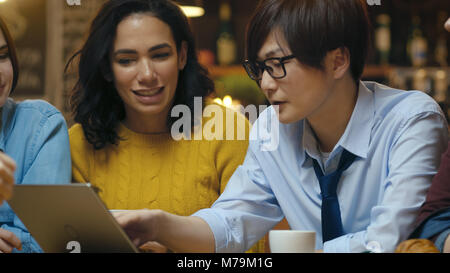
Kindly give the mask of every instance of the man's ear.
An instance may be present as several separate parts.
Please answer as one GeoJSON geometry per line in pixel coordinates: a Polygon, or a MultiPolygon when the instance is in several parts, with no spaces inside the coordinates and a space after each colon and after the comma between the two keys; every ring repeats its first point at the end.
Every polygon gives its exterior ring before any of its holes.
{"type": "Polygon", "coordinates": [[[345,47],[341,47],[331,51],[332,63],[333,61],[332,66],[334,77],[335,79],[339,79],[343,77],[350,67],[350,60],[351,62],[350,54],[349,50],[345,47]]]}
{"type": "Polygon", "coordinates": [[[178,66],[179,70],[183,70],[187,62],[187,59],[188,45],[186,41],[182,41],[180,49],[178,55],[178,66]]]}

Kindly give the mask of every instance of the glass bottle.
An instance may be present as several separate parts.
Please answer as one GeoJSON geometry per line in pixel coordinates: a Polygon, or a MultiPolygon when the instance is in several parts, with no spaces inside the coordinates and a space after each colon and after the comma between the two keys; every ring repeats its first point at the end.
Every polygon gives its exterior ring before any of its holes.
{"type": "Polygon", "coordinates": [[[232,32],[231,19],[231,8],[229,2],[222,2],[220,6],[219,12],[220,22],[220,28],[218,37],[217,42],[217,58],[219,65],[228,65],[232,64],[236,62],[236,42],[232,32]]]}
{"type": "Polygon", "coordinates": [[[375,32],[375,44],[377,51],[378,59],[378,63],[384,65],[389,63],[389,58],[391,47],[391,39],[390,22],[391,20],[388,14],[380,14],[376,19],[377,24],[377,28],[375,32]]]}
{"type": "Polygon", "coordinates": [[[443,11],[442,11],[438,13],[437,26],[437,34],[438,32],[435,50],[434,54],[435,60],[440,66],[444,67],[448,65],[447,60],[448,55],[447,42],[446,36],[447,34],[445,30],[444,29],[444,24],[448,17],[447,12],[443,11]]]}
{"type": "Polygon", "coordinates": [[[427,61],[427,57],[428,45],[427,41],[423,35],[420,25],[420,19],[418,16],[414,16],[412,20],[412,29],[408,43],[407,50],[412,66],[419,67],[426,65],[427,61]]]}
{"type": "Polygon", "coordinates": [[[449,112],[450,108],[449,107],[448,86],[448,81],[447,72],[444,70],[438,70],[435,74],[434,81],[435,85],[434,87],[435,93],[433,97],[440,106],[442,110],[446,116],[447,120],[449,120],[449,112]]]}
{"type": "Polygon", "coordinates": [[[434,89],[435,93],[433,97],[439,103],[446,102],[447,98],[447,93],[448,85],[447,74],[445,70],[439,70],[435,73],[434,82],[434,89]]]}

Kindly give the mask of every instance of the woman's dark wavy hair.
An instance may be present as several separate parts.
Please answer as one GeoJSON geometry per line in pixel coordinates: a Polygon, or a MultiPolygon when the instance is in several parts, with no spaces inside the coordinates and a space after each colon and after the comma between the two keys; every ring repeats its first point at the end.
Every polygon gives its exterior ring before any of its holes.
{"type": "Polygon", "coordinates": [[[13,71],[13,79],[12,86],[10,91],[10,95],[13,92],[17,84],[19,76],[19,66],[16,51],[15,45],[12,37],[8,29],[6,24],[2,18],[0,16],[0,30],[3,34],[8,48],[8,52],[10,60],[12,65],[13,71]]]}
{"type": "MultiPolygon", "coordinates": [[[[198,117],[194,117],[194,97],[206,97],[214,91],[214,83],[208,76],[207,70],[200,65],[197,59],[193,35],[186,17],[179,7],[170,1],[166,0],[110,0],[103,5],[92,22],[88,37],[82,48],[71,57],[66,66],[66,70],[75,58],[79,55],[78,74],[78,80],[71,94],[70,103],[75,122],[80,123],[87,141],[99,150],[109,144],[117,144],[120,139],[116,131],[118,123],[125,118],[125,112],[124,105],[115,88],[114,83],[105,79],[105,75],[112,75],[109,54],[114,40],[117,27],[121,21],[132,14],[141,13],[148,13],[166,23],[171,29],[179,53],[182,41],[186,41],[188,46],[186,66],[180,73],[174,99],[174,105],[183,104],[190,107],[192,126],[198,117]]],[[[168,114],[167,123],[169,128],[176,121],[168,114]]]]}
{"type": "Polygon", "coordinates": [[[367,57],[370,44],[370,35],[371,27],[365,0],[264,0],[261,1],[247,27],[246,48],[246,57],[251,61],[256,61],[258,53],[271,31],[278,28],[284,36],[292,52],[301,63],[310,67],[323,70],[323,59],[329,51],[339,48],[347,48],[350,54],[350,70],[355,83],[360,80],[367,57]]]}

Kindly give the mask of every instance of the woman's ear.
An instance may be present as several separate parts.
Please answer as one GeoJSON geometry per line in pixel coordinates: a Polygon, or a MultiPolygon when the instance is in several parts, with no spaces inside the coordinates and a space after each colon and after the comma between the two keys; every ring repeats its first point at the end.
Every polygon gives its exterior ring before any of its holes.
{"type": "Polygon", "coordinates": [[[182,41],[178,56],[178,66],[179,70],[183,70],[187,62],[187,57],[188,45],[186,41],[182,41]]]}

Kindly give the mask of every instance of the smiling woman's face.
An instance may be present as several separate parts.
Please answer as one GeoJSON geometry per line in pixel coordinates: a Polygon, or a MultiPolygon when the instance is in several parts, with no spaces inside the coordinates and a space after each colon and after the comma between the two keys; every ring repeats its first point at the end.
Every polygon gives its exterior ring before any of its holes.
{"type": "Polygon", "coordinates": [[[13,69],[12,64],[10,58],[8,47],[5,37],[2,31],[0,29],[0,108],[5,104],[6,100],[10,94],[13,81],[13,69]]]}
{"type": "Polygon", "coordinates": [[[160,118],[166,120],[174,99],[180,70],[184,68],[186,56],[186,49],[183,45],[178,53],[170,26],[149,14],[132,14],[119,23],[110,57],[111,68],[114,83],[119,95],[123,101],[126,113],[126,119],[144,119],[149,116],[160,118]]]}

